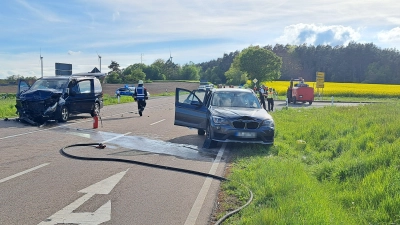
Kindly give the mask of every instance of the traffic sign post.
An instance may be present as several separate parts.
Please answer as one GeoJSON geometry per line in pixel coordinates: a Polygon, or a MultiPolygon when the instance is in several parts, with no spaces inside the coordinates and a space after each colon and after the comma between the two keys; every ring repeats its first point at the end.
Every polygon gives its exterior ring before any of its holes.
{"type": "Polygon", "coordinates": [[[319,88],[322,88],[322,92],[323,94],[324,83],[324,79],[325,73],[323,72],[317,72],[316,75],[316,86],[318,94],[318,95],[320,98],[321,99],[319,88]]]}

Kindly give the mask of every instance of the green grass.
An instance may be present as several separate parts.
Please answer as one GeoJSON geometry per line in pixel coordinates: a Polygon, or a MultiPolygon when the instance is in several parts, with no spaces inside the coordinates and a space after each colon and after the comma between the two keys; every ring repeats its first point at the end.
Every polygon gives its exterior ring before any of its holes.
{"type": "MultiPolygon", "coordinates": [[[[280,110],[273,113],[276,126],[275,146],[249,145],[237,146],[232,152],[234,156],[228,178],[242,183],[250,188],[254,194],[254,201],[242,211],[228,220],[225,224],[367,224],[400,224],[400,218],[400,130],[400,121],[397,117],[400,113],[400,103],[394,102],[352,107],[334,107],[280,110]]],[[[222,211],[232,209],[245,202],[246,191],[236,182],[227,182],[222,185],[223,195],[229,200],[236,196],[236,200],[224,201],[222,211]]],[[[219,213],[218,218],[225,214],[219,213]]]]}
{"type": "Polygon", "coordinates": [[[16,114],[16,110],[15,106],[16,100],[15,96],[10,96],[6,98],[1,98],[0,96],[0,118],[13,117],[17,116],[16,114]]]}

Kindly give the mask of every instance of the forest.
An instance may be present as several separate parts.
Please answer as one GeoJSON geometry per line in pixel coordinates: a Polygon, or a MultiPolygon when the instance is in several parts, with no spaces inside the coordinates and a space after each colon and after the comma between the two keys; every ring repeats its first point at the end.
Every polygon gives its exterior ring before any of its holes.
{"type": "MultiPolygon", "coordinates": [[[[279,66],[273,65],[278,72],[266,80],[289,80],[293,78],[303,77],[307,83],[316,80],[316,72],[325,72],[325,81],[330,82],[362,83],[385,84],[400,84],[400,52],[396,49],[382,49],[371,43],[359,43],[351,42],[345,46],[340,46],[320,45],[316,46],[304,44],[302,45],[285,45],[277,44],[274,46],[269,45],[265,46],[252,46],[241,51],[237,50],[228,54],[226,53],[220,58],[196,64],[192,62],[181,65],[173,62],[171,56],[168,60],[158,59],[148,66],[142,63],[135,63],[125,68],[121,68],[117,61],[112,61],[108,67],[110,70],[106,79],[106,83],[135,83],[139,80],[145,80],[148,82],[158,80],[206,80],[215,84],[231,84],[236,85],[243,84],[246,80],[255,78],[257,75],[250,76],[247,72],[238,67],[234,70],[231,69],[235,66],[234,59],[240,56],[246,50],[256,47],[272,53],[274,56],[269,55],[265,60],[257,60],[257,54],[252,57],[253,65],[247,65],[255,67],[260,66],[268,67],[269,63],[277,63],[275,56],[280,58],[279,66]],[[236,79],[234,76],[240,76],[236,79]]],[[[13,75],[4,80],[0,80],[0,84],[11,84],[16,83],[16,80],[24,77],[19,75],[13,75]]],[[[36,77],[25,77],[29,79],[36,79],[36,77]]],[[[260,76],[264,78],[267,76],[260,76]]]]}
{"type": "MultiPolygon", "coordinates": [[[[316,72],[325,72],[325,81],[330,82],[365,83],[388,84],[400,84],[400,52],[396,49],[381,49],[371,43],[363,44],[352,42],[345,46],[335,46],[323,45],[313,46],[304,44],[299,46],[293,45],[285,45],[277,44],[274,46],[264,46],[263,48],[270,50],[282,59],[281,76],[276,80],[289,80],[293,78],[303,77],[306,81],[315,81],[316,77],[316,72]]],[[[239,55],[239,51],[226,54],[221,58],[207,62],[197,64],[201,69],[200,75],[212,82],[217,83],[225,83],[225,73],[229,68],[235,56],[239,55]]]]}

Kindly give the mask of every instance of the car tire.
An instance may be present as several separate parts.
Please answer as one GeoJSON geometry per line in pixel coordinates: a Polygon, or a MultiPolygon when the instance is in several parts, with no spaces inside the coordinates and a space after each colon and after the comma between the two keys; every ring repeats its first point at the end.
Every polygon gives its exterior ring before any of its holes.
{"type": "Polygon", "coordinates": [[[294,98],[293,96],[293,104],[296,104],[296,100],[297,101],[295,96],[294,98]]]}
{"type": "Polygon", "coordinates": [[[198,129],[198,135],[204,135],[205,134],[205,130],[203,129],[198,129]]]}
{"type": "Polygon", "coordinates": [[[218,142],[214,140],[212,140],[213,136],[213,133],[212,135],[210,124],[208,124],[206,130],[206,138],[205,142],[207,146],[205,147],[212,148],[213,148],[217,146],[218,142]]]}
{"type": "Polygon", "coordinates": [[[59,122],[67,122],[67,121],[69,118],[69,111],[67,107],[66,106],[62,106],[61,111],[60,109],[59,122]]]}
{"type": "Polygon", "coordinates": [[[312,105],[312,101],[309,101],[309,105],[312,105]]]}
{"type": "Polygon", "coordinates": [[[99,103],[96,102],[94,105],[93,109],[91,113],[91,116],[94,117],[95,115],[99,115],[100,113],[100,107],[99,103]]]}

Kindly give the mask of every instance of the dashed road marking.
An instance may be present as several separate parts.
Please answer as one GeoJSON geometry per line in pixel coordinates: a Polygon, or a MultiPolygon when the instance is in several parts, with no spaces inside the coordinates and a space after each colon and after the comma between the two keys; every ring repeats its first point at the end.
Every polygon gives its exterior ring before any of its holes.
{"type": "Polygon", "coordinates": [[[4,178],[0,180],[0,183],[2,183],[12,179],[20,176],[33,171],[37,169],[41,168],[50,164],[51,163],[45,163],[43,164],[42,164],[38,166],[32,168],[21,172],[8,177],[4,178]]]}
{"type": "Polygon", "coordinates": [[[155,122],[149,125],[151,125],[151,126],[161,122],[165,121],[165,119],[162,119],[162,120],[155,122]]]}

